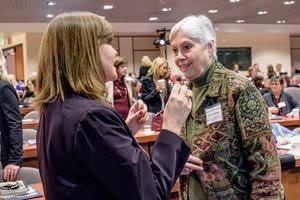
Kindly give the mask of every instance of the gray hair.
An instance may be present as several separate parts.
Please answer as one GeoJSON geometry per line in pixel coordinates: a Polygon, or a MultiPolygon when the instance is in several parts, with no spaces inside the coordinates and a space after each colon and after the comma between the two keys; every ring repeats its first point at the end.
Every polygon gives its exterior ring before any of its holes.
{"type": "Polygon", "coordinates": [[[203,45],[206,46],[210,43],[213,47],[213,50],[212,55],[214,59],[217,59],[216,50],[216,36],[214,28],[212,23],[210,19],[203,15],[197,15],[199,16],[192,15],[186,17],[172,27],[169,37],[171,41],[172,39],[177,32],[180,31],[190,38],[203,45]]]}
{"type": "Polygon", "coordinates": [[[7,75],[6,62],[5,58],[3,54],[2,49],[0,49],[0,80],[7,80],[7,75]]]}

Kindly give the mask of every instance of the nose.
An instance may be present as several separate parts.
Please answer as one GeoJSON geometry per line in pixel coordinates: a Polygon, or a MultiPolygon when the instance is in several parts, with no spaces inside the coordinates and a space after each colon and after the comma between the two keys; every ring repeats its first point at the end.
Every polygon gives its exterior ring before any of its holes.
{"type": "Polygon", "coordinates": [[[179,52],[178,50],[178,53],[176,57],[176,59],[180,60],[185,59],[185,57],[180,50],[179,52]]]}

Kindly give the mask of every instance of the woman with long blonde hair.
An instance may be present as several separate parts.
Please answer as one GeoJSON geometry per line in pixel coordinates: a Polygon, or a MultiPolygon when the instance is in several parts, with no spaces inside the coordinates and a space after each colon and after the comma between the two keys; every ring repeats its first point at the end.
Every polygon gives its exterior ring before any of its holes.
{"type": "Polygon", "coordinates": [[[146,104],[148,108],[148,111],[152,113],[156,113],[162,111],[169,98],[171,87],[168,83],[168,81],[165,77],[168,70],[168,63],[166,59],[161,57],[157,57],[157,58],[153,60],[152,65],[148,73],[147,77],[142,80],[142,84],[140,92],[141,94],[141,98],[146,104]]]}
{"type": "Polygon", "coordinates": [[[116,70],[113,65],[117,52],[111,45],[113,37],[112,25],[98,15],[86,12],[73,12],[58,15],[49,24],[43,36],[39,57],[35,105],[41,113],[37,142],[39,167],[46,199],[58,200],[63,199],[137,199],[167,199],[174,183],[178,177],[189,154],[189,149],[182,139],[178,136],[182,125],[190,112],[191,102],[185,97],[189,92],[186,87],[177,86],[174,90],[172,101],[166,108],[163,129],[149,156],[146,154],[134,138],[134,134],[141,128],[148,116],[145,104],[139,100],[131,107],[126,122],[107,102],[107,93],[104,82],[116,80],[117,76],[116,70]]]}

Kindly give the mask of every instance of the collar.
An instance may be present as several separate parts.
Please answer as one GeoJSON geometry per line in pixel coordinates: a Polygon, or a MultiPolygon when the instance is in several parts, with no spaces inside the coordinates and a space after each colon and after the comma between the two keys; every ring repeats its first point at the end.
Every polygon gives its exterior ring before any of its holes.
{"type": "Polygon", "coordinates": [[[201,76],[191,81],[191,82],[194,88],[195,87],[202,87],[208,84],[209,84],[210,81],[216,64],[217,63],[213,60],[211,64],[207,67],[201,76]]]}

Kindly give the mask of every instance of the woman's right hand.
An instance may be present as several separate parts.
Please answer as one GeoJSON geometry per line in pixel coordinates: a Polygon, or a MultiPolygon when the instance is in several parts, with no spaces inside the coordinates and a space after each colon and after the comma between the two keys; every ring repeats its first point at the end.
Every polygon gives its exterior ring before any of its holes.
{"type": "Polygon", "coordinates": [[[187,118],[191,110],[192,104],[192,91],[188,89],[186,85],[174,84],[173,88],[168,101],[165,108],[163,118],[163,122],[162,129],[170,130],[171,131],[175,133],[179,134],[183,125],[187,118]]]}
{"type": "Polygon", "coordinates": [[[276,107],[270,107],[267,109],[270,109],[272,114],[277,115],[279,113],[279,109],[276,107]]]}
{"type": "Polygon", "coordinates": [[[202,171],[203,169],[203,161],[200,159],[191,155],[190,155],[186,163],[184,168],[181,173],[181,175],[189,175],[191,172],[195,170],[196,171],[202,171]]]}

